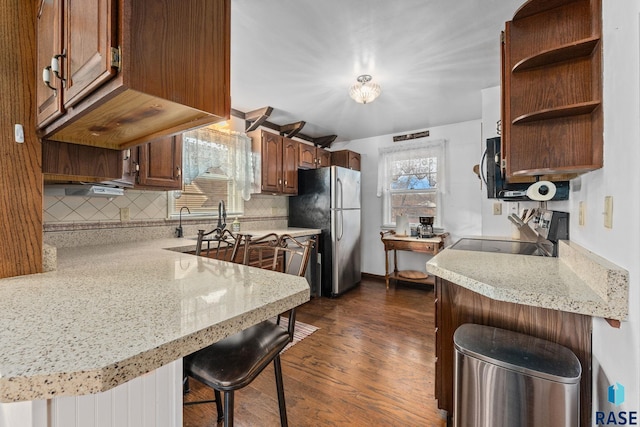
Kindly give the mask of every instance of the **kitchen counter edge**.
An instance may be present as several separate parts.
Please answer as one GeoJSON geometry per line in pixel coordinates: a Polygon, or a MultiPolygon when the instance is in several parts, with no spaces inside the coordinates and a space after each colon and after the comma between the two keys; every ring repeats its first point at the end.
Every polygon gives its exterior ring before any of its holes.
{"type": "Polygon", "coordinates": [[[493,253],[451,249],[445,249],[427,262],[426,267],[429,273],[487,297],[501,301],[576,313],[617,320],[626,320],[628,313],[628,300],[629,276],[628,271],[570,241],[559,241],[559,254],[558,258],[493,253]]]}
{"type": "MultiPolygon", "coordinates": [[[[178,335],[173,331],[161,340],[134,352],[123,352],[121,357],[109,355],[108,363],[98,355],[91,356],[99,362],[88,366],[86,357],[79,356],[78,366],[74,366],[73,357],[81,352],[72,344],[68,349],[50,348],[37,341],[21,343],[0,351],[0,402],[13,402],[98,393],[108,390],[209,345],[232,334],[310,300],[310,290],[305,279],[293,276],[281,281],[280,273],[203,258],[199,263],[215,266],[226,264],[233,274],[249,275],[259,281],[278,283],[277,298],[267,292],[246,292],[255,300],[250,307],[240,304],[231,311],[215,321],[206,320],[202,324],[200,312],[187,313],[190,317],[199,316],[197,328],[189,330],[180,326],[178,335]],[[46,362],[34,362],[32,366],[22,367],[25,353],[39,352],[45,355],[62,353],[70,359],[60,363],[53,361],[54,368],[48,369],[46,362]]],[[[96,292],[113,293],[110,285],[130,281],[132,277],[117,278],[121,274],[131,274],[128,270],[136,260],[144,260],[140,277],[151,276],[173,264],[184,264],[197,257],[185,253],[195,249],[195,240],[187,238],[168,238],[135,243],[86,246],[57,249],[57,268],[45,273],[0,279],[0,296],[8,303],[21,294],[38,294],[50,286],[65,286],[64,291],[73,293],[73,298],[82,301],[100,300],[111,296],[94,296],[96,292]],[[127,266],[122,273],[112,267],[120,263],[127,266]],[[93,274],[101,268],[107,269],[110,275],[93,274]],[[99,277],[89,281],[90,285],[84,286],[87,277],[99,277]],[[110,267],[102,266],[104,262],[110,263],[110,267]]],[[[52,325],[58,323],[60,304],[55,301],[38,306],[33,317],[52,319],[51,325],[40,323],[38,334],[52,335],[58,333],[52,325]],[[43,312],[49,307],[50,313],[43,312]]],[[[190,273],[204,293],[220,291],[231,285],[235,278],[206,287],[212,267],[193,269],[190,273]]],[[[321,230],[311,229],[260,230],[264,235],[273,232],[299,237],[318,234],[321,230]]],[[[160,282],[166,287],[184,288],[187,276],[179,279],[161,278],[160,282]]],[[[130,344],[123,336],[123,342],[105,343],[96,338],[97,347],[113,349],[120,347],[125,350],[130,344]]],[[[4,322],[14,321],[16,327],[25,322],[19,316],[8,314],[4,322]]],[[[148,293],[148,302],[159,299],[157,294],[148,293]]],[[[12,324],[4,323],[5,331],[12,329],[12,324]]],[[[101,318],[102,326],[108,328],[108,322],[101,318]]],[[[61,340],[68,343],[69,337],[61,335],[61,340]]],[[[128,325],[122,323],[117,326],[126,330],[128,325]]],[[[24,296],[22,306],[30,304],[24,296]]],[[[132,298],[121,294],[122,301],[132,298]]],[[[132,322],[131,329],[141,326],[132,322]]]]}

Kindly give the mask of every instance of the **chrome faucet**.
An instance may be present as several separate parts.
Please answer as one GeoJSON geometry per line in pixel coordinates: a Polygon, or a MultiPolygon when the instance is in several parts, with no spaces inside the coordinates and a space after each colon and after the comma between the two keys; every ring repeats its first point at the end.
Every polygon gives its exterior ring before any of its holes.
{"type": "Polygon", "coordinates": [[[179,238],[183,237],[183,230],[181,222],[181,217],[183,209],[186,209],[189,214],[190,214],[190,211],[188,207],[186,206],[182,206],[179,213],[179,225],[175,230],[175,235],[178,239],[179,238]]]}
{"type": "Polygon", "coordinates": [[[219,204],[218,205],[218,219],[217,228],[221,229],[221,230],[225,228],[226,226],[226,209],[225,205],[224,200],[220,200],[219,204]]]}

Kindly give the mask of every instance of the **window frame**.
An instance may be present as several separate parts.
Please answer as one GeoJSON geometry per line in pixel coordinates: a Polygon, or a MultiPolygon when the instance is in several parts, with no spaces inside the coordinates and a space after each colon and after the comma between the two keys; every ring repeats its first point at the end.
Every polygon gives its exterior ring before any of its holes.
{"type": "MultiPolygon", "coordinates": [[[[244,203],[251,195],[246,196],[242,181],[238,183],[238,173],[237,162],[240,157],[247,155],[248,166],[251,170],[251,148],[250,139],[244,134],[219,130],[215,127],[201,128],[184,134],[183,145],[183,162],[185,162],[186,156],[185,152],[186,148],[185,141],[191,137],[195,143],[202,143],[209,142],[214,145],[221,145],[226,146],[228,163],[222,163],[234,171],[229,177],[224,171],[214,172],[208,171],[199,175],[192,179],[192,183],[199,179],[209,179],[227,183],[227,196],[224,200],[227,216],[242,216],[244,212],[244,203]],[[247,147],[241,148],[237,139],[233,141],[233,137],[249,139],[247,147]],[[211,132],[213,139],[204,138],[200,139],[201,134],[197,132],[211,132]]],[[[167,218],[172,219],[179,218],[180,214],[177,201],[183,196],[194,195],[198,193],[186,191],[184,182],[187,172],[183,163],[183,178],[182,189],[168,192],[167,218]]],[[[218,201],[210,207],[192,208],[190,213],[183,211],[182,217],[213,218],[218,218],[218,201]]],[[[249,172],[245,178],[250,184],[252,176],[249,172]]],[[[196,165],[195,171],[203,167],[196,165]]],[[[198,155],[196,150],[197,158],[204,159],[198,155]]]]}
{"type": "MultiPolygon", "coordinates": [[[[410,194],[414,195],[421,194],[435,194],[435,210],[434,227],[442,227],[443,207],[443,196],[445,192],[444,178],[445,176],[445,140],[434,140],[404,144],[399,146],[381,147],[379,151],[378,190],[378,196],[382,198],[382,228],[396,228],[396,219],[392,214],[392,199],[394,195],[410,194]],[[403,160],[415,158],[415,153],[420,151],[427,152],[431,151],[434,155],[427,155],[424,157],[434,157],[437,159],[436,180],[436,187],[423,189],[391,189],[391,176],[388,163],[392,161],[388,159],[388,156],[398,157],[402,153],[406,153],[403,159],[396,160],[403,160]]],[[[410,224],[417,224],[413,222],[410,224]]]]}

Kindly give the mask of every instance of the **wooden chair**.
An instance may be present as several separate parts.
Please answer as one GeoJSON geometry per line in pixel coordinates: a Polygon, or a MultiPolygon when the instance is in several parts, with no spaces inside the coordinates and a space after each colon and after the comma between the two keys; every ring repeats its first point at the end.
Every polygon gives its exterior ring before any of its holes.
{"type": "MultiPolygon", "coordinates": [[[[286,313],[287,327],[279,325],[285,317],[278,316],[276,322],[267,320],[211,345],[184,358],[184,368],[186,374],[214,389],[217,396],[224,391],[224,427],[233,427],[234,392],[248,385],[273,361],[274,366],[281,424],[288,427],[280,358],[280,352],[292,341],[295,325],[295,308],[286,313]]],[[[304,276],[312,248],[316,240],[312,239],[302,242],[288,235],[278,236],[273,234],[253,240],[247,235],[242,237],[244,244],[244,264],[249,264],[257,260],[263,268],[300,276],[304,276]]]]}
{"type": "Polygon", "coordinates": [[[198,230],[197,245],[195,255],[204,256],[230,262],[241,262],[242,258],[236,261],[242,242],[243,236],[238,234],[234,235],[230,230],[226,229],[215,228],[207,233],[203,230],[198,230]]]}

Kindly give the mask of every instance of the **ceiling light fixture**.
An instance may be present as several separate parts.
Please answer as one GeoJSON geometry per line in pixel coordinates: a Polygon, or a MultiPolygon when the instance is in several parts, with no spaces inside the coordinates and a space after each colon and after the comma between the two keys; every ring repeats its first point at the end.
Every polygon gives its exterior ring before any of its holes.
{"type": "Polygon", "coordinates": [[[361,75],[356,78],[359,83],[352,85],[349,91],[349,96],[357,102],[362,104],[366,104],[371,102],[377,98],[381,94],[381,89],[379,85],[375,83],[371,83],[372,76],[368,75],[361,75]]]}

